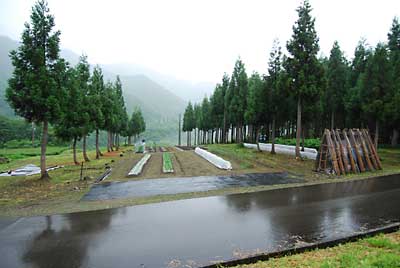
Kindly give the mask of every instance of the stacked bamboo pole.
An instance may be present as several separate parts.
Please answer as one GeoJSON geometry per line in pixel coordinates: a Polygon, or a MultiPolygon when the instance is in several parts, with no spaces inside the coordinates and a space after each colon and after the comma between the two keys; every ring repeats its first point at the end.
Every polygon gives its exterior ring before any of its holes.
{"type": "Polygon", "coordinates": [[[317,157],[316,168],[317,171],[330,171],[338,175],[344,175],[350,173],[356,173],[381,169],[382,167],[379,157],[375,148],[369,135],[368,130],[364,129],[357,129],[331,130],[325,129],[324,134],[321,140],[321,144],[319,152],[319,157],[317,157]]]}

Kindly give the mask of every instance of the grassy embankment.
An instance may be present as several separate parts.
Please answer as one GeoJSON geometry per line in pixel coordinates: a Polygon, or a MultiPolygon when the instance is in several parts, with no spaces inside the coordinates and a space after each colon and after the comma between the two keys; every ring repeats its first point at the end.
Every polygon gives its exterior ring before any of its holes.
{"type": "Polygon", "coordinates": [[[366,268],[389,268],[400,267],[400,231],[389,234],[382,234],[350,243],[343,244],[332,248],[320,249],[314,250],[300,254],[286,256],[279,258],[274,258],[267,261],[261,261],[253,264],[237,266],[237,268],[303,268],[357,268],[361,267],[366,268]]]}
{"type": "MultiPolygon", "coordinates": [[[[52,178],[51,182],[41,182],[38,175],[26,177],[0,177],[0,216],[18,216],[45,215],[126,206],[216,195],[249,192],[296,186],[315,183],[325,183],[370,177],[396,173],[400,173],[400,149],[380,149],[379,151],[384,169],[380,171],[337,177],[313,172],[314,166],[314,161],[307,160],[303,161],[297,161],[292,157],[284,155],[273,155],[264,152],[243,148],[237,145],[209,145],[208,150],[236,163],[237,172],[275,172],[286,171],[293,176],[303,177],[307,182],[298,184],[265,186],[234,188],[228,188],[204,192],[135,198],[116,200],[80,202],[81,197],[89,190],[95,178],[104,172],[106,162],[117,171],[122,164],[127,171],[136,160],[140,159],[140,155],[130,152],[126,152],[124,157],[120,157],[118,152],[107,154],[99,160],[94,160],[95,152],[89,150],[89,158],[93,160],[84,164],[83,176],[89,176],[93,179],[86,181],[80,181],[80,167],[72,164],[72,152],[69,148],[49,147],[50,154],[47,159],[48,165],[63,165],[64,168],[49,172],[52,178]]],[[[22,166],[30,163],[39,165],[39,148],[31,149],[1,149],[0,154],[11,159],[10,163],[0,164],[0,171],[4,171],[22,166]],[[36,156],[27,156],[30,155],[37,154],[36,156]]],[[[109,180],[117,180],[113,174],[109,180]]],[[[133,149],[121,147],[121,150],[133,149]]],[[[81,152],[79,156],[81,161],[81,152]]]]}

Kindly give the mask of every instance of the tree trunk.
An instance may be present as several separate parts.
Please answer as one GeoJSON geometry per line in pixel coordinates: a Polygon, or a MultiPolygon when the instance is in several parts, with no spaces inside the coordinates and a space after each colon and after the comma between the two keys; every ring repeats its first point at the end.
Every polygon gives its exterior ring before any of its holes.
{"type": "Polygon", "coordinates": [[[115,147],[114,140],[114,133],[112,132],[110,132],[110,149],[113,153],[114,149],[114,145],[115,147]]]}
{"type": "Polygon", "coordinates": [[[376,121],[375,136],[374,142],[375,144],[375,148],[377,152],[378,149],[379,133],[379,123],[377,119],[376,121]]]}
{"type": "Polygon", "coordinates": [[[227,128],[226,123],[226,113],[224,110],[223,124],[223,128],[222,139],[222,143],[227,143],[226,135],[227,131],[226,126],[227,128]]]}
{"type": "Polygon", "coordinates": [[[77,139],[78,138],[74,137],[73,142],[73,160],[75,165],[79,165],[80,164],[77,160],[76,149],[76,145],[77,139]]]}
{"type": "Polygon", "coordinates": [[[393,133],[391,141],[391,144],[393,147],[397,146],[398,142],[399,135],[399,131],[397,129],[393,129],[393,133]]]}
{"type": "Polygon", "coordinates": [[[34,122],[31,123],[32,131],[31,135],[32,143],[32,147],[34,147],[35,135],[35,127],[34,122]]]}
{"type": "Polygon", "coordinates": [[[128,146],[131,146],[132,145],[131,140],[131,136],[128,136],[128,146]]]}
{"type": "Polygon", "coordinates": [[[211,129],[211,144],[215,143],[214,142],[213,140],[214,138],[214,131],[215,130],[211,129]]]}
{"type": "Polygon", "coordinates": [[[48,137],[48,123],[49,122],[45,121],[43,123],[43,131],[41,145],[41,153],[40,162],[41,174],[41,178],[39,179],[46,180],[51,179],[47,172],[46,167],[46,153],[48,137]]]}
{"type": "Polygon", "coordinates": [[[276,153],[275,150],[275,116],[273,116],[272,122],[272,126],[271,141],[272,145],[271,146],[271,154],[275,154],[276,153]]]}
{"type": "Polygon", "coordinates": [[[111,132],[107,131],[107,152],[111,152],[110,145],[110,133],[111,132]]]}
{"type": "Polygon", "coordinates": [[[305,144],[305,126],[303,126],[302,131],[302,146],[301,151],[304,152],[305,148],[304,150],[305,144]]]}
{"type": "Polygon", "coordinates": [[[120,144],[119,133],[117,133],[116,135],[115,133],[116,145],[116,151],[118,151],[120,146],[120,144]]]}
{"type": "Polygon", "coordinates": [[[95,143],[96,149],[96,159],[99,159],[102,154],[99,148],[99,131],[100,130],[96,129],[96,142],[95,140],[96,145],[95,143]]]}
{"type": "Polygon", "coordinates": [[[86,146],[86,135],[84,135],[83,138],[83,153],[84,161],[88,162],[89,161],[90,161],[87,155],[86,146]]]}
{"type": "Polygon", "coordinates": [[[256,139],[257,149],[260,153],[261,151],[259,144],[259,138],[260,132],[259,127],[256,127],[256,139]]]}
{"type": "Polygon", "coordinates": [[[301,129],[301,114],[302,110],[301,103],[301,98],[299,95],[298,99],[297,108],[297,120],[296,137],[296,147],[295,149],[296,159],[301,159],[300,148],[301,129]]]}
{"type": "Polygon", "coordinates": [[[334,113],[332,110],[331,115],[331,130],[334,130],[334,113]]]}

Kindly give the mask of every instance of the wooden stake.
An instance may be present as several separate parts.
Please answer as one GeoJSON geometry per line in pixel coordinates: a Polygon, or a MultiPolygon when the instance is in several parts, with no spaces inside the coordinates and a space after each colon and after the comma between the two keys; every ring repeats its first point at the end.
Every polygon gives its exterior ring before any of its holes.
{"type": "Polygon", "coordinates": [[[344,147],[342,140],[340,136],[339,130],[336,130],[335,132],[338,143],[340,147],[340,151],[341,153],[342,159],[344,166],[346,172],[350,172],[348,158],[347,158],[343,147],[344,147]]]}
{"type": "Polygon", "coordinates": [[[370,171],[374,170],[374,168],[370,159],[369,155],[369,151],[368,151],[363,137],[359,129],[356,129],[356,134],[357,132],[361,143],[361,145],[366,161],[368,167],[370,171]]]}
{"type": "Polygon", "coordinates": [[[365,134],[367,138],[368,144],[369,142],[372,151],[374,155],[375,159],[377,163],[378,169],[382,169],[382,165],[380,159],[378,155],[375,147],[373,143],[372,144],[372,140],[367,129],[364,129],[365,134]]]}
{"type": "Polygon", "coordinates": [[[353,156],[353,153],[351,145],[349,139],[347,135],[346,130],[343,130],[342,132],[346,142],[348,154],[349,156],[351,168],[353,172],[358,173],[359,171],[358,167],[353,156]]]}
{"type": "Polygon", "coordinates": [[[336,154],[331,137],[331,134],[329,130],[324,130],[326,131],[326,135],[327,139],[328,149],[332,159],[332,165],[335,173],[340,176],[341,175],[340,168],[339,168],[336,154]]]}
{"type": "Polygon", "coordinates": [[[361,172],[365,172],[365,168],[362,157],[361,156],[359,152],[359,146],[356,140],[354,135],[353,130],[350,129],[349,132],[351,141],[353,142],[354,146],[353,148],[355,148],[355,153],[357,157],[358,165],[361,172]]]}
{"type": "Polygon", "coordinates": [[[337,156],[339,167],[341,171],[341,174],[345,175],[346,174],[343,163],[341,151],[339,147],[341,146],[339,144],[336,137],[335,130],[333,130],[331,131],[333,138],[333,142],[335,146],[337,156]]]}

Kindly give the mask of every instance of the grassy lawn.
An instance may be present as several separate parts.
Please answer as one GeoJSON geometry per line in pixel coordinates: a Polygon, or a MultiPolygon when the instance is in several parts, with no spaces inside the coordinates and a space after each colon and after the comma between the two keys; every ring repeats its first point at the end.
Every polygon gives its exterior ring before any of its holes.
{"type": "Polygon", "coordinates": [[[280,267],[289,268],[295,267],[300,268],[359,268],[389,268],[400,267],[400,231],[389,234],[382,234],[355,242],[343,244],[335,247],[310,251],[305,253],[271,259],[267,261],[261,261],[253,264],[237,266],[237,268],[276,268],[280,267]]]}
{"type": "Polygon", "coordinates": [[[364,178],[389,174],[400,173],[400,149],[384,148],[377,151],[382,160],[383,170],[372,172],[368,172],[357,174],[349,174],[341,177],[314,172],[315,166],[315,161],[309,160],[298,161],[292,156],[280,154],[271,155],[269,152],[259,152],[253,149],[248,149],[235,144],[217,145],[215,144],[206,146],[208,150],[224,158],[240,161],[242,165],[251,167],[260,166],[266,167],[274,171],[285,171],[292,175],[303,177],[309,182],[318,182],[322,180],[330,182],[333,181],[327,179],[343,180],[347,180],[351,178],[364,178]]]}
{"type": "MultiPolygon", "coordinates": [[[[95,160],[95,151],[89,151],[88,154],[91,161],[84,164],[82,171],[82,177],[90,177],[90,180],[80,181],[81,166],[74,165],[72,158],[72,150],[64,147],[49,147],[50,155],[47,156],[47,166],[60,165],[65,167],[49,172],[51,179],[49,182],[39,180],[39,175],[11,177],[0,177],[0,215],[34,215],[53,214],[59,212],[58,208],[66,204],[77,203],[80,199],[89,189],[95,178],[102,174],[105,170],[105,164],[107,163],[112,166],[119,157],[119,153],[106,154],[99,160],[95,160]],[[54,210],[46,211],[46,207],[54,207],[54,210]]],[[[25,148],[21,149],[2,149],[1,153],[10,159],[10,163],[0,164],[0,170],[5,171],[23,166],[27,164],[31,164],[40,165],[40,156],[27,156],[27,154],[32,154],[37,153],[38,148],[25,148]]],[[[82,155],[80,151],[78,153],[78,161],[82,161],[82,155]]]]}
{"type": "MultiPolygon", "coordinates": [[[[211,145],[207,146],[209,150],[224,158],[235,162],[238,168],[235,172],[276,172],[285,171],[294,176],[303,177],[306,182],[297,184],[228,188],[204,192],[125,199],[101,201],[80,202],[81,197],[88,191],[96,178],[104,172],[106,163],[113,167],[113,173],[108,180],[130,180],[124,176],[140,156],[131,152],[126,152],[122,158],[119,152],[106,154],[99,160],[95,160],[95,151],[89,151],[90,162],[84,164],[83,175],[92,178],[86,181],[80,181],[80,166],[73,165],[72,152],[69,148],[61,147],[49,147],[51,154],[47,158],[47,165],[61,165],[65,167],[49,172],[52,179],[49,183],[38,180],[39,175],[24,177],[0,177],[0,216],[19,216],[46,215],[109,208],[160,202],[183,199],[236,193],[251,192],[319,183],[326,183],[358,179],[396,173],[400,173],[400,149],[393,149],[385,148],[379,150],[384,169],[376,172],[369,172],[338,177],[314,172],[314,160],[297,161],[292,157],[284,155],[275,155],[250,149],[243,148],[237,145],[231,144],[227,145],[211,145]]],[[[4,171],[28,164],[39,165],[39,155],[29,157],[25,154],[39,153],[38,148],[25,149],[0,149],[1,154],[9,156],[13,155],[18,157],[9,157],[10,163],[0,164],[0,171],[4,171]]],[[[129,151],[133,148],[121,147],[121,151],[129,151]]],[[[82,154],[78,151],[78,160],[82,161],[82,154]]],[[[159,172],[161,172],[162,163],[160,158],[159,172]]]]}

